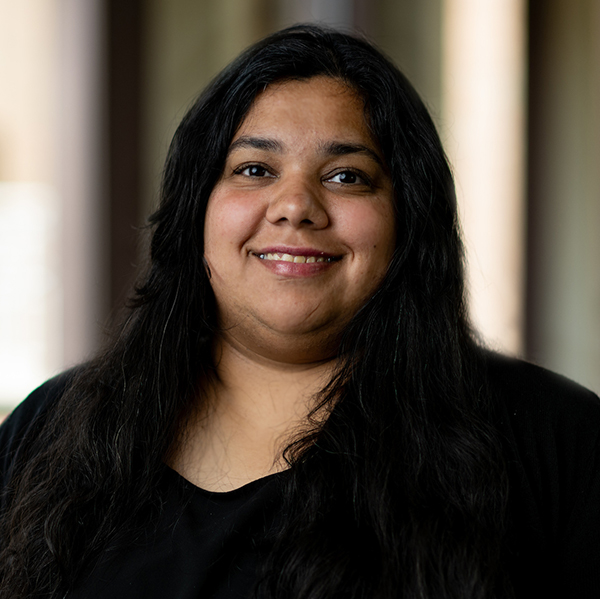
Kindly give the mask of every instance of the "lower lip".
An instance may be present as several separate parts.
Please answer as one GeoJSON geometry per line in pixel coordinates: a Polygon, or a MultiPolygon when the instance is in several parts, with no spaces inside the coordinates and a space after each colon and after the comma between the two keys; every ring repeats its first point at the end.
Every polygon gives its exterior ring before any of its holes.
{"type": "Polygon", "coordinates": [[[299,263],[276,260],[266,260],[255,256],[257,260],[268,269],[275,274],[286,277],[293,278],[299,278],[315,276],[323,273],[334,267],[340,261],[304,263],[299,263]]]}

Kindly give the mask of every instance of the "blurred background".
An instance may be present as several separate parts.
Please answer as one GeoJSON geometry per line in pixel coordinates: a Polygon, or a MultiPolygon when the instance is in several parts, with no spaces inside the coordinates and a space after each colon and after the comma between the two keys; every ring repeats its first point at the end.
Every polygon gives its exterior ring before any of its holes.
{"type": "Polygon", "coordinates": [[[600,4],[597,0],[143,0],[0,0],[0,409],[6,411],[46,378],[92,354],[101,342],[107,323],[122,304],[140,263],[140,228],[155,205],[163,160],[176,125],[201,88],[243,48],[272,31],[296,22],[318,21],[366,34],[400,66],[428,104],[454,168],[467,251],[472,319],[493,348],[533,360],[600,391],[600,4]]]}

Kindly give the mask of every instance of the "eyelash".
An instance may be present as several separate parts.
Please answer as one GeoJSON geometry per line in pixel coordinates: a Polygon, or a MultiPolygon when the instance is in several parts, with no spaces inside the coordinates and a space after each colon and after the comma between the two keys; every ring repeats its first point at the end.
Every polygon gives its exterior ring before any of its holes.
{"type": "Polygon", "coordinates": [[[361,171],[350,168],[344,168],[329,176],[324,180],[329,181],[334,178],[344,174],[350,174],[356,177],[356,181],[352,183],[345,183],[340,181],[333,182],[341,185],[365,185],[371,188],[372,184],[370,178],[366,174],[361,171]]]}
{"type": "MultiPolygon", "coordinates": [[[[335,184],[352,186],[357,185],[362,185],[372,187],[372,183],[369,177],[361,171],[350,168],[343,168],[334,173],[327,176],[323,179],[326,182],[331,182],[335,184]],[[356,177],[357,180],[351,183],[346,183],[342,181],[330,181],[334,178],[348,173],[356,177]]],[[[233,170],[233,175],[242,175],[251,178],[271,178],[276,176],[267,167],[259,163],[247,163],[239,166],[233,170]],[[258,169],[264,173],[262,175],[250,174],[251,173],[244,174],[245,171],[249,171],[251,169],[258,169]]]]}
{"type": "MultiPolygon", "coordinates": [[[[274,177],[270,170],[265,166],[261,164],[257,163],[252,163],[250,164],[245,164],[241,165],[235,169],[234,168],[233,174],[237,175],[241,175],[247,170],[255,168],[263,171],[267,176],[274,177]]],[[[247,174],[243,176],[261,178],[263,178],[256,175],[247,174]]]]}

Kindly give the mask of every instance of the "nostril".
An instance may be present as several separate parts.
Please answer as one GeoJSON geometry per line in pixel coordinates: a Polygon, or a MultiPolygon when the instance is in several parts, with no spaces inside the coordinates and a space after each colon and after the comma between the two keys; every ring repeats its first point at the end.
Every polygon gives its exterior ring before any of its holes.
{"type": "Polygon", "coordinates": [[[266,216],[268,222],[282,224],[288,223],[294,227],[313,227],[321,228],[328,225],[329,220],[325,208],[319,196],[312,189],[308,189],[304,186],[300,191],[296,189],[292,191],[288,188],[284,189],[275,197],[273,197],[267,209],[266,216]]]}

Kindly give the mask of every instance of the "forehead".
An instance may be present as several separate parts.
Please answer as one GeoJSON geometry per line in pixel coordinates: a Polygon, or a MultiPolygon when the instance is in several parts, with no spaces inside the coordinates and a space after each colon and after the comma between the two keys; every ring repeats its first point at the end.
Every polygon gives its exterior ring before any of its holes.
{"type": "Polygon", "coordinates": [[[306,80],[288,80],[272,84],[257,97],[237,131],[232,141],[242,136],[250,134],[258,135],[295,129],[296,133],[305,136],[345,137],[349,141],[373,140],[365,118],[364,102],[354,89],[341,81],[329,77],[319,76],[306,80]]]}

